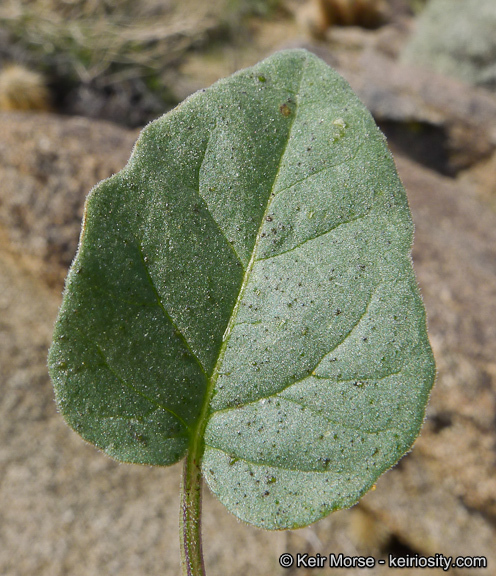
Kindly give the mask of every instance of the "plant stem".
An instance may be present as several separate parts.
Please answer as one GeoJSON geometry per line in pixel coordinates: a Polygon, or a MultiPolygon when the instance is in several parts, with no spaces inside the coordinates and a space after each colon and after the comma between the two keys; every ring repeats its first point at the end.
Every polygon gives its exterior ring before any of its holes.
{"type": "Polygon", "coordinates": [[[193,450],[188,453],[184,463],[181,491],[181,507],[180,522],[182,538],[181,555],[182,560],[183,576],[205,576],[205,570],[202,549],[201,526],[201,515],[202,477],[196,451],[193,450]]]}

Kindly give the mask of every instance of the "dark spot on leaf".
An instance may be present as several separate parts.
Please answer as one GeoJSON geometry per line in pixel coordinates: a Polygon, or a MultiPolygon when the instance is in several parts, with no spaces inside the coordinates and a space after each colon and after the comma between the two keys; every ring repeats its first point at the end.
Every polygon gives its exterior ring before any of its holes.
{"type": "Polygon", "coordinates": [[[280,111],[283,116],[288,117],[291,115],[291,111],[290,107],[286,104],[285,103],[280,106],[280,111]]]}

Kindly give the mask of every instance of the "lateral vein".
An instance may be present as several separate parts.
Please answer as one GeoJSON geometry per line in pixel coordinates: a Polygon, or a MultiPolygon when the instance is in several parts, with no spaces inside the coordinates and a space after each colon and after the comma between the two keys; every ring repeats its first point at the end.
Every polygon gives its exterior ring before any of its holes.
{"type": "Polygon", "coordinates": [[[138,242],[138,249],[146,275],[154,293],[157,301],[158,306],[171,324],[183,342],[185,346],[194,358],[204,375],[208,378],[205,368],[191,347],[187,339],[174,321],[164,305],[153,280],[144,257],[143,248],[140,242],[138,242]]]}
{"type": "Polygon", "coordinates": [[[119,382],[131,390],[139,396],[143,398],[159,409],[161,409],[167,412],[173,416],[189,431],[190,427],[185,420],[169,408],[159,403],[159,402],[145,394],[138,389],[132,384],[128,382],[118,374],[114,368],[110,364],[105,354],[101,348],[98,343],[94,342],[98,353],[111,373],[117,378],[119,382]]]}

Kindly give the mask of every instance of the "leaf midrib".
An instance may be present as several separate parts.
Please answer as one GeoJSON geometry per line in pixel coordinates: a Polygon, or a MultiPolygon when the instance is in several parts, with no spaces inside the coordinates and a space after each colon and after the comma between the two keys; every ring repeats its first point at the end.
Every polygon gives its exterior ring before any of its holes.
{"type": "Polygon", "coordinates": [[[292,136],[292,130],[298,114],[298,107],[299,95],[307,63],[307,59],[302,61],[300,81],[295,96],[295,107],[288,132],[285,147],[281,154],[280,159],[279,166],[270,191],[264,213],[261,219],[260,224],[250,258],[243,277],[238,296],[232,311],[223,339],[211,377],[207,381],[207,386],[204,399],[196,427],[192,435],[190,445],[188,457],[200,463],[203,452],[204,446],[204,433],[210,414],[209,415],[210,404],[218,377],[220,373],[223,360],[235,321],[255,263],[257,250],[263,228],[271,206],[272,201],[275,196],[274,190],[278,181],[284,158],[290,141],[292,136]]]}

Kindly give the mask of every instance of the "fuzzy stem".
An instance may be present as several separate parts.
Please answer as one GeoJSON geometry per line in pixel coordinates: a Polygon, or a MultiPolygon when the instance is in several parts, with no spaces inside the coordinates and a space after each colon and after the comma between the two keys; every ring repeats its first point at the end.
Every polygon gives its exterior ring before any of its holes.
{"type": "Polygon", "coordinates": [[[181,510],[180,521],[182,538],[181,555],[182,560],[183,576],[205,576],[205,571],[202,548],[201,527],[201,515],[202,477],[200,468],[196,458],[195,450],[187,455],[184,464],[181,491],[181,510]]]}

